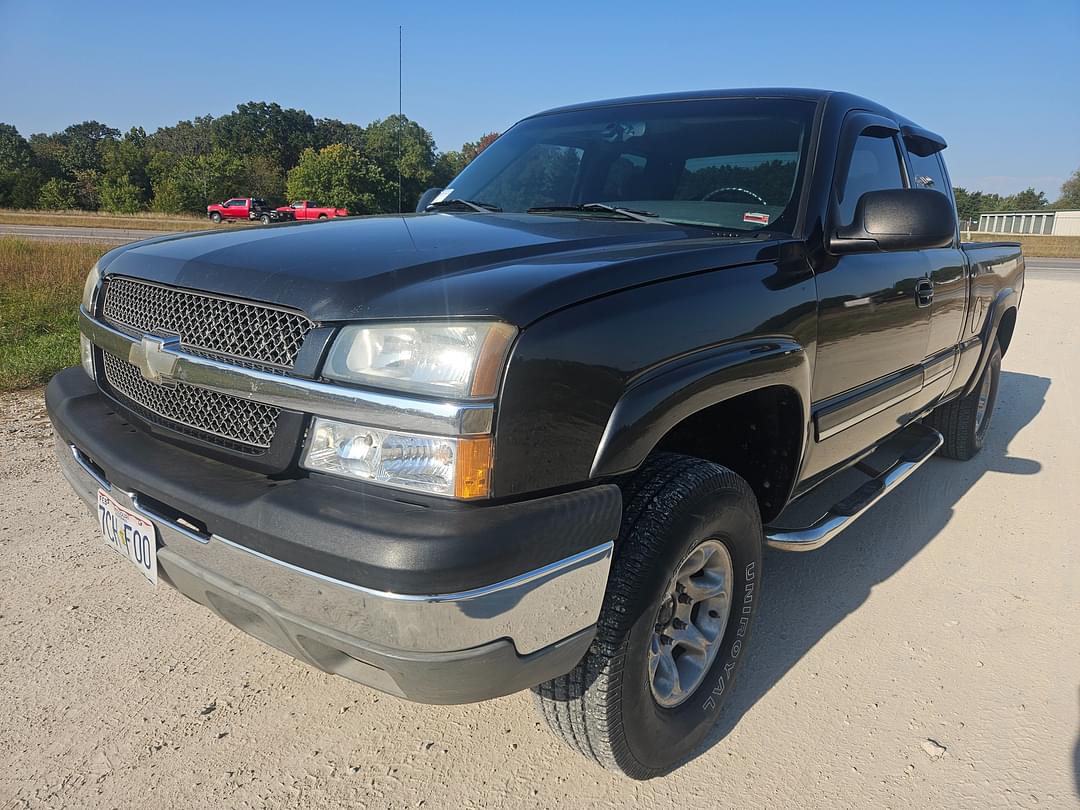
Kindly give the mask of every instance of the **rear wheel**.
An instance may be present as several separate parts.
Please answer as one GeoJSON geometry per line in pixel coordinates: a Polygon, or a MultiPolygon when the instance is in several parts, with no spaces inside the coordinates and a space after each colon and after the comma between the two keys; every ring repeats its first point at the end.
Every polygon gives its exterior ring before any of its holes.
{"type": "Polygon", "coordinates": [[[990,425],[998,390],[1002,356],[999,344],[995,338],[988,362],[976,387],[968,394],[936,408],[926,419],[926,423],[940,432],[944,438],[944,443],[939,453],[952,459],[969,460],[982,449],[990,425]]]}
{"type": "Polygon", "coordinates": [[[320,214],[318,217],[319,220],[325,220],[328,218],[326,214],[320,214]]]}
{"type": "Polygon", "coordinates": [[[222,221],[222,216],[219,212],[215,211],[210,214],[210,218],[213,223],[218,224],[222,221]]]}
{"type": "Polygon", "coordinates": [[[571,672],[534,689],[538,705],[550,728],[569,746],[606,767],[640,780],[661,775],[678,766],[694,752],[713,726],[742,659],[759,598],[763,533],[756,500],[746,481],[722,466],[680,455],[660,454],[651,459],[624,490],[624,518],[595,640],[585,658],[571,672]]]}

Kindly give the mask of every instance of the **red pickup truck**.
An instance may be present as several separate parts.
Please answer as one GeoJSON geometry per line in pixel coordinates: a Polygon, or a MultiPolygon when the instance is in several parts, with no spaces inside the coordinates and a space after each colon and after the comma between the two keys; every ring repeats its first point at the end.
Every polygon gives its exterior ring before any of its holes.
{"type": "Polygon", "coordinates": [[[292,212],[297,220],[314,220],[348,216],[349,212],[346,208],[325,207],[314,201],[308,200],[299,200],[290,205],[278,208],[279,212],[292,212]]]}

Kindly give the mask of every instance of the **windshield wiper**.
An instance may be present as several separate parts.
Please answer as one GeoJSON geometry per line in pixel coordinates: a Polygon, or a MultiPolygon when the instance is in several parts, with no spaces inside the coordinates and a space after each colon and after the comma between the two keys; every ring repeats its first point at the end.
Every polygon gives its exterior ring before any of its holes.
{"type": "Polygon", "coordinates": [[[425,210],[454,207],[460,207],[469,209],[473,211],[482,213],[501,212],[502,209],[490,203],[468,200],[460,198],[450,198],[433,202],[427,205],[425,210]]]}
{"type": "Polygon", "coordinates": [[[652,212],[613,206],[601,203],[587,203],[578,205],[543,206],[528,208],[526,213],[586,212],[599,212],[619,215],[625,218],[643,222],[657,222],[669,224],[652,212]]]}

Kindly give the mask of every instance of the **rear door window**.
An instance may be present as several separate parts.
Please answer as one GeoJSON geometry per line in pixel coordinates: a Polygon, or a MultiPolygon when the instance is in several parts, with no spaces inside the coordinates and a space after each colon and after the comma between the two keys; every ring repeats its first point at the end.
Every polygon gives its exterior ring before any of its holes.
{"type": "Polygon", "coordinates": [[[950,195],[949,188],[939,154],[935,153],[925,157],[909,152],[908,156],[912,171],[912,187],[917,188],[927,188],[938,191],[948,196],[950,195]]]}

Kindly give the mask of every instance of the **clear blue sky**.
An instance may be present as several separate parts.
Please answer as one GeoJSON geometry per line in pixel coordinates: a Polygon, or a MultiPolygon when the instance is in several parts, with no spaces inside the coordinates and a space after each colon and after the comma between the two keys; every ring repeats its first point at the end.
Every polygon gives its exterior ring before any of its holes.
{"type": "Polygon", "coordinates": [[[528,113],[575,101],[671,90],[769,85],[821,87],[848,90],[874,98],[945,136],[955,184],[1006,194],[1032,185],[1054,199],[1061,184],[1080,164],[1080,1],[1049,0],[1035,4],[1012,2],[811,3],[766,2],[456,3],[417,0],[413,3],[254,0],[189,3],[99,1],[91,2],[0,0],[0,118],[28,135],[92,118],[122,129],[139,124],[149,130],[201,114],[223,114],[245,100],[264,100],[362,124],[397,111],[397,25],[405,26],[405,113],[433,131],[440,149],[453,149],[487,131],[501,131],[528,113]]]}

